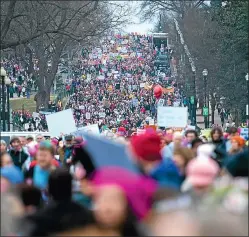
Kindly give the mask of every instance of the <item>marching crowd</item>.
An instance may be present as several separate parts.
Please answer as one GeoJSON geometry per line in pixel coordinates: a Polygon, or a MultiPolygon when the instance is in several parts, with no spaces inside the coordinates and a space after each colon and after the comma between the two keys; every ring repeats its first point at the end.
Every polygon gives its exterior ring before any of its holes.
{"type": "MultiPolygon", "coordinates": [[[[1,140],[1,236],[19,235],[40,236],[44,235],[67,236],[149,236],[244,236],[248,234],[248,149],[245,145],[245,140],[239,136],[237,128],[231,128],[226,138],[219,127],[212,129],[209,142],[194,130],[188,130],[183,133],[175,131],[171,128],[160,130],[147,129],[143,134],[127,136],[120,134],[115,138],[109,151],[102,152],[102,157],[107,160],[104,166],[96,165],[95,154],[89,150],[90,141],[69,135],[58,138],[45,139],[42,135],[23,137],[12,137],[9,145],[1,140]],[[108,161],[117,148],[115,142],[122,142],[122,147],[127,151],[126,156],[119,164],[108,161]],[[136,172],[125,165],[128,161],[136,168],[136,172]]],[[[122,157],[114,157],[118,160],[122,157]]]]}
{"type": "Polygon", "coordinates": [[[170,80],[170,62],[168,64],[166,73],[159,75],[154,66],[154,61],[158,54],[164,54],[170,59],[170,53],[163,45],[160,50],[152,46],[152,38],[148,36],[128,34],[130,35],[117,35],[104,39],[100,47],[94,48],[82,58],[82,78],[77,78],[72,81],[73,93],[68,102],[67,108],[73,108],[76,122],[80,126],[84,126],[88,124],[99,124],[99,127],[116,128],[122,125],[128,130],[139,127],[144,124],[147,117],[155,119],[157,103],[154,96],[152,88],[157,84],[167,88],[165,93],[161,96],[162,104],[171,106],[175,102],[179,106],[182,101],[182,96],[178,88],[175,88],[174,81],[170,80]]]}
{"type": "MultiPolygon", "coordinates": [[[[164,55],[170,59],[172,53],[165,47],[153,47],[150,36],[129,34],[110,36],[103,40],[101,47],[94,48],[89,52],[84,52],[81,63],[81,78],[75,76],[66,87],[70,94],[67,108],[72,108],[78,127],[98,123],[101,135],[97,136],[86,134],[81,137],[66,134],[59,137],[44,137],[41,133],[34,137],[11,137],[9,144],[1,139],[1,236],[143,236],[248,236],[248,163],[249,151],[245,141],[240,135],[240,130],[232,126],[224,133],[221,127],[213,127],[208,134],[200,134],[192,128],[186,128],[182,133],[173,128],[165,128],[157,127],[156,116],[158,106],[187,106],[186,99],[180,87],[170,77],[170,67],[160,74],[154,67],[154,62],[158,55],[164,55]],[[103,149],[99,144],[105,140],[108,149],[103,149]],[[97,150],[104,162],[97,162],[97,150]],[[144,132],[138,133],[139,128],[144,132]]],[[[38,128],[38,117],[20,110],[17,116],[23,118],[20,122],[38,128]]],[[[43,130],[48,125],[43,124],[43,130]]]]}

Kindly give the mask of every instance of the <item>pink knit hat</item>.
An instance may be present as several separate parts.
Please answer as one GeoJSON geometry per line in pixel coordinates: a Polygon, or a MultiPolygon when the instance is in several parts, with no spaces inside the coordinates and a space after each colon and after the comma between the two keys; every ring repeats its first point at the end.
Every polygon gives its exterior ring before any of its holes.
{"type": "Polygon", "coordinates": [[[219,171],[219,167],[218,165],[213,159],[205,157],[200,157],[192,160],[188,163],[186,171],[187,175],[187,178],[192,185],[192,186],[196,187],[200,187],[207,186],[213,183],[219,171]]]}
{"type": "Polygon", "coordinates": [[[152,205],[152,199],[153,195],[157,188],[157,183],[152,179],[131,172],[123,168],[112,166],[108,167],[104,167],[97,170],[94,174],[92,178],[92,183],[97,187],[101,187],[107,185],[117,185],[123,190],[126,195],[129,204],[131,208],[134,212],[138,219],[144,218],[148,213],[152,205]]]}
{"type": "Polygon", "coordinates": [[[39,144],[35,143],[36,142],[32,142],[26,147],[28,147],[28,151],[31,157],[34,158],[35,157],[39,147],[39,144]]]}

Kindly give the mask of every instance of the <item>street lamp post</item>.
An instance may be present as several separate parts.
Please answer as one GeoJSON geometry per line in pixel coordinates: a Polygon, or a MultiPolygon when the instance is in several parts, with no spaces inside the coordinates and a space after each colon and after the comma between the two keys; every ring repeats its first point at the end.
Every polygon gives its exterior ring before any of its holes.
{"type": "Polygon", "coordinates": [[[5,114],[6,116],[5,106],[6,102],[5,89],[5,77],[7,76],[6,72],[2,66],[0,71],[1,77],[1,91],[2,97],[1,95],[2,101],[1,99],[2,105],[1,120],[2,120],[3,128],[2,126],[4,133],[6,130],[6,118],[5,114]]]}
{"type": "Polygon", "coordinates": [[[248,72],[245,77],[245,78],[247,82],[247,102],[246,109],[247,123],[248,129],[249,127],[249,83],[248,72]]]}
{"type": "Polygon", "coordinates": [[[196,88],[196,72],[194,67],[192,68],[193,78],[193,97],[194,95],[192,114],[192,125],[195,126],[196,126],[196,115],[197,103],[196,88]]]}
{"type": "Polygon", "coordinates": [[[7,76],[5,79],[5,84],[7,88],[7,96],[6,94],[7,98],[7,126],[9,132],[10,130],[10,102],[9,100],[10,96],[9,91],[9,87],[11,83],[11,81],[7,76]]]}
{"type": "Polygon", "coordinates": [[[204,69],[202,73],[203,74],[204,84],[204,104],[203,113],[205,126],[206,130],[209,126],[208,122],[209,112],[209,108],[207,90],[207,82],[208,70],[206,69],[204,69]]]}

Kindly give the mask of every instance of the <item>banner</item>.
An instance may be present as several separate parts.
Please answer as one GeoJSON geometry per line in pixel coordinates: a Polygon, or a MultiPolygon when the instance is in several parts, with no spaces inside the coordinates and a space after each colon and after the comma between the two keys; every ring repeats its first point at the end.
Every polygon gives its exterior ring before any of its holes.
{"type": "Polygon", "coordinates": [[[167,94],[168,93],[174,93],[174,88],[172,87],[166,87],[168,88],[163,88],[163,93],[167,94]]]}
{"type": "Polygon", "coordinates": [[[157,122],[159,127],[173,127],[184,128],[187,126],[188,116],[187,108],[185,107],[163,107],[159,106],[157,109],[157,122]]]}

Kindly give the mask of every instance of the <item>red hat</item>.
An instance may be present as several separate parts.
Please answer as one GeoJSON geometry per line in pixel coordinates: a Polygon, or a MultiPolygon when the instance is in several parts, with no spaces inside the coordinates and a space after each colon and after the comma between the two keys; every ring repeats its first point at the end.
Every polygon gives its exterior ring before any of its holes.
{"type": "Polygon", "coordinates": [[[117,135],[121,136],[125,136],[126,134],[126,129],[123,127],[119,127],[117,133],[117,135]]]}
{"type": "Polygon", "coordinates": [[[131,139],[131,145],[135,154],[140,158],[147,161],[152,161],[161,160],[162,158],[160,151],[161,149],[161,144],[160,137],[154,132],[144,132],[146,133],[136,136],[132,136],[131,139]]]}
{"type": "Polygon", "coordinates": [[[118,132],[126,132],[126,129],[123,127],[119,127],[118,130],[118,132]]]}

